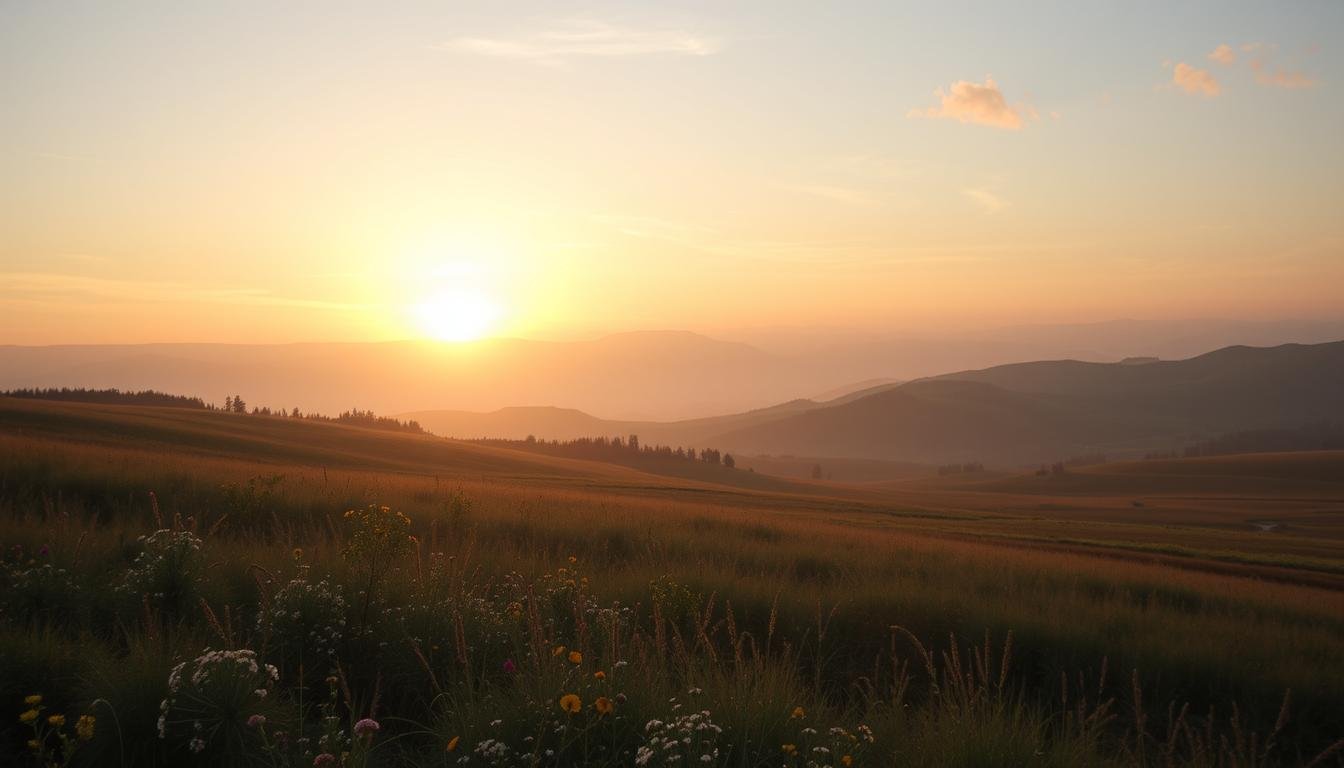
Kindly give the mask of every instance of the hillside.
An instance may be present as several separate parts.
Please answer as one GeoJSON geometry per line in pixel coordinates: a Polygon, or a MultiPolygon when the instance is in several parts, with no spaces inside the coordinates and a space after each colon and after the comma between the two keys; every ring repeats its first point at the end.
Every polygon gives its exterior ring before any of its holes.
{"type": "Polygon", "coordinates": [[[1231,347],[1190,359],[1137,365],[1055,361],[1017,364],[920,380],[835,405],[729,431],[711,438],[715,445],[741,453],[778,453],[931,462],[975,460],[1009,465],[1060,460],[1083,454],[1138,455],[1147,449],[1180,447],[1190,440],[1230,431],[1344,420],[1344,341],[1317,345],[1286,345],[1269,348],[1231,347]]]}
{"type": "Polygon", "coordinates": [[[644,443],[676,446],[713,447],[708,440],[727,431],[770,422],[788,415],[805,412],[826,404],[799,398],[773,406],[729,415],[666,422],[650,421],[630,421],[602,419],[578,410],[549,407],[509,407],[486,413],[463,411],[429,410],[397,414],[397,418],[415,420],[428,430],[442,436],[468,439],[482,437],[506,439],[523,439],[530,435],[547,440],[568,440],[584,437],[624,437],[636,433],[644,443]]]}
{"type": "Polygon", "coordinates": [[[455,476],[489,476],[508,481],[544,479],[565,484],[633,485],[672,483],[694,488],[721,486],[791,492],[810,488],[774,476],[692,462],[665,472],[657,464],[633,468],[617,464],[558,457],[449,439],[303,419],[232,414],[225,412],[176,408],[57,402],[0,397],[0,435],[62,440],[97,446],[159,450],[169,448],[176,453],[302,464],[308,466],[455,476]]]}
{"type": "Polygon", "coordinates": [[[423,342],[265,344],[171,344],[33,347],[0,346],[0,390],[30,387],[72,387],[146,389],[199,396],[217,404],[229,395],[240,394],[251,404],[332,413],[352,408],[371,409],[381,414],[448,407],[479,412],[520,405],[563,405],[614,418],[672,419],[745,410],[843,382],[837,374],[799,364],[739,343],[726,342],[691,333],[667,331],[616,334],[589,341],[542,341],[495,339],[459,344],[423,342]]]}

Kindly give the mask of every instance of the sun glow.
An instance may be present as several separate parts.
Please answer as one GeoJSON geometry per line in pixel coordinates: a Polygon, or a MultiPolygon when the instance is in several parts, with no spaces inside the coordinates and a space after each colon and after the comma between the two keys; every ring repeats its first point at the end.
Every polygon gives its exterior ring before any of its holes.
{"type": "Polygon", "coordinates": [[[503,315],[502,307],[489,297],[477,292],[461,291],[443,291],[414,306],[413,311],[421,331],[427,336],[441,341],[464,342],[478,340],[491,332],[503,315]]]}

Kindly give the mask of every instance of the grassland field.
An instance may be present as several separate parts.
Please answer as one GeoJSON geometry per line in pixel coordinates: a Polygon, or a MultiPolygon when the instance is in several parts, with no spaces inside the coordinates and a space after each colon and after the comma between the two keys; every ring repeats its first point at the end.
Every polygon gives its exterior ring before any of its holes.
{"type": "MultiPolygon", "coordinates": [[[[257,619],[282,582],[300,566],[344,584],[353,611],[338,662],[345,716],[387,714],[370,753],[353,743],[351,759],[375,764],[454,765],[487,737],[507,741],[522,764],[631,764],[658,703],[692,689],[727,733],[714,761],[734,765],[806,764],[781,748],[798,742],[795,708],[853,734],[861,723],[876,733],[863,765],[1305,764],[1344,736],[1344,451],[1103,464],[1053,476],[917,477],[890,483],[846,485],[707,467],[700,478],[666,478],[608,465],[332,424],[174,409],[0,399],[0,536],[11,575],[42,561],[68,571],[78,590],[8,605],[0,618],[0,714],[6,754],[26,760],[23,697],[40,690],[50,705],[99,715],[94,747],[72,751],[76,764],[207,764],[213,757],[153,733],[169,671],[207,646],[273,650],[257,619]],[[528,599],[509,661],[534,672],[525,686],[471,656],[495,640],[471,641],[463,600],[494,600],[505,583],[556,584],[560,568],[585,574],[564,599],[627,607],[629,621],[602,638],[576,614],[532,612],[528,599]],[[521,730],[497,735],[579,683],[550,667],[542,648],[583,645],[582,670],[612,676],[622,651],[639,682],[623,690],[616,714],[595,713],[586,687],[583,712],[556,721],[571,735],[547,736],[559,757],[525,759],[521,730]],[[204,568],[178,605],[130,599],[114,589],[140,552],[137,538],[163,528],[190,530],[203,541],[204,568]],[[384,587],[363,587],[344,512],[381,504],[408,517],[415,548],[385,560],[384,587]],[[460,623],[434,624],[444,635],[393,629],[434,583],[460,623]],[[1011,665],[1001,680],[992,664],[1011,632],[1011,665]],[[379,621],[353,615],[358,596],[384,614],[379,621]],[[628,733],[616,724],[627,712],[641,721],[628,733]],[[1286,690],[1292,690],[1286,723],[1277,723],[1286,690]]],[[[291,724],[314,716],[294,700],[296,690],[325,690],[278,655],[282,675],[273,704],[286,703],[291,724]]],[[[235,748],[258,764],[278,764],[253,731],[240,728],[235,748]]],[[[1317,764],[1342,765],[1339,751],[1317,764]]]]}

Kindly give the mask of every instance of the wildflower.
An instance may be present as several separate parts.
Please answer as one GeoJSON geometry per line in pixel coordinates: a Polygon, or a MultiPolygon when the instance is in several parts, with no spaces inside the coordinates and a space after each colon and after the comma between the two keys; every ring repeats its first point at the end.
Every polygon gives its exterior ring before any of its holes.
{"type": "Polygon", "coordinates": [[[457,747],[460,740],[460,736],[454,736],[447,742],[445,750],[446,752],[450,752],[454,751],[457,747]]]}
{"type": "Polygon", "coordinates": [[[358,721],[353,728],[353,732],[356,737],[361,737],[370,736],[380,730],[380,726],[378,722],[370,718],[365,718],[358,721]]]}
{"type": "Polygon", "coordinates": [[[790,715],[791,719],[801,719],[805,717],[806,713],[803,707],[799,706],[796,706],[790,715]]]}
{"type": "Polygon", "coordinates": [[[259,714],[252,714],[247,720],[247,726],[254,728],[258,728],[262,726],[266,723],[266,716],[259,714]]]}
{"type": "Polygon", "coordinates": [[[304,552],[302,548],[295,547],[292,551],[292,555],[293,559],[297,561],[302,559],[304,552]]]}
{"type": "Polygon", "coordinates": [[[571,564],[576,564],[578,559],[574,556],[570,556],[567,561],[571,564]]]}
{"type": "Polygon", "coordinates": [[[39,741],[35,739],[30,739],[26,742],[29,749],[35,752],[40,751],[41,746],[39,741]]]}
{"type": "Polygon", "coordinates": [[[48,556],[50,551],[48,546],[44,544],[40,547],[38,552],[39,556],[44,557],[48,556]]]}
{"type": "Polygon", "coordinates": [[[565,653],[566,649],[564,645],[558,645],[552,650],[553,657],[558,657],[565,653]]]}
{"type": "Polygon", "coordinates": [[[199,737],[194,737],[189,743],[189,750],[194,753],[199,753],[205,750],[206,746],[205,742],[199,737]]]}
{"type": "Polygon", "coordinates": [[[787,744],[783,744],[781,748],[784,753],[791,755],[796,753],[796,745],[789,743],[785,743],[787,744]]]}
{"type": "Polygon", "coordinates": [[[852,755],[847,754],[841,757],[841,761],[842,765],[846,768],[852,767],[853,760],[852,755]]]}
{"type": "Polygon", "coordinates": [[[601,670],[597,670],[599,671],[594,672],[594,678],[600,681],[606,679],[606,674],[601,670]]]}
{"type": "Polygon", "coordinates": [[[75,727],[76,733],[79,739],[83,741],[90,741],[94,736],[96,720],[94,716],[85,714],[81,716],[78,720],[75,727]]]}
{"type": "Polygon", "coordinates": [[[47,720],[48,724],[57,728],[63,727],[66,721],[65,716],[60,714],[54,714],[49,716],[47,720]]]}
{"type": "Polygon", "coordinates": [[[42,696],[38,694],[34,694],[24,697],[24,703],[30,707],[34,707],[42,703],[42,696]]]}
{"type": "Polygon", "coordinates": [[[583,658],[582,653],[576,650],[570,652],[568,656],[569,661],[574,664],[580,664],[583,658]]]}
{"type": "Polygon", "coordinates": [[[27,724],[30,724],[36,721],[39,713],[36,709],[29,709],[21,714],[19,718],[20,722],[27,724]]]}
{"type": "Polygon", "coordinates": [[[516,670],[516,666],[514,662],[510,659],[506,659],[503,663],[502,667],[503,671],[507,674],[513,674],[516,670]]]}
{"type": "Polygon", "coordinates": [[[606,715],[611,714],[614,710],[614,705],[611,699],[604,696],[599,696],[594,703],[594,707],[599,715],[606,715]]]}
{"type": "Polygon", "coordinates": [[[330,753],[320,753],[314,758],[313,763],[314,768],[324,768],[327,766],[334,766],[336,763],[336,757],[330,753]]]}
{"type": "Polygon", "coordinates": [[[560,708],[564,711],[572,715],[580,712],[582,707],[581,699],[578,695],[570,693],[561,697],[559,701],[560,708]]]}

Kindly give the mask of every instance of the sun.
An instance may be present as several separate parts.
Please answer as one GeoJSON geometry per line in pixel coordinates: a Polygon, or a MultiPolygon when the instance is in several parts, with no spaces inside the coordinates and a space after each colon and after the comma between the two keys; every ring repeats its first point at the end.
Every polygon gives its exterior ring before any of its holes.
{"type": "Polygon", "coordinates": [[[441,341],[456,342],[466,342],[481,339],[493,330],[503,314],[501,306],[489,297],[480,293],[464,291],[445,291],[432,296],[414,307],[413,312],[421,330],[427,336],[441,341]]]}

